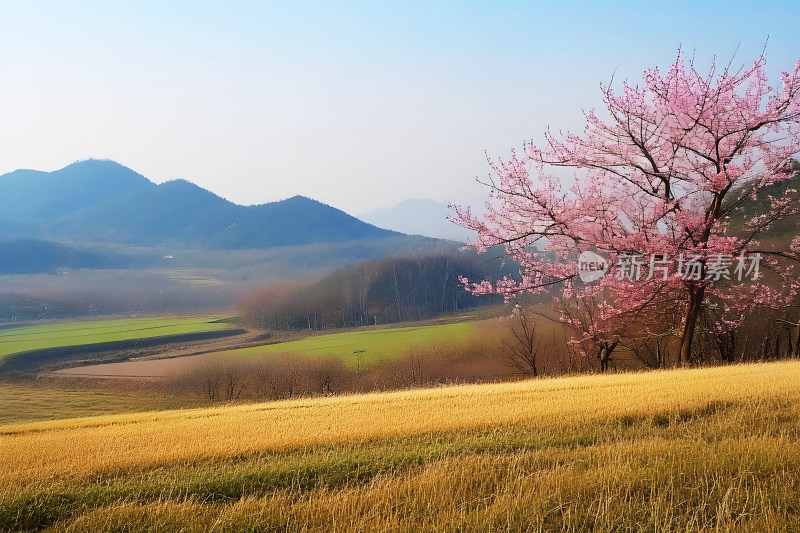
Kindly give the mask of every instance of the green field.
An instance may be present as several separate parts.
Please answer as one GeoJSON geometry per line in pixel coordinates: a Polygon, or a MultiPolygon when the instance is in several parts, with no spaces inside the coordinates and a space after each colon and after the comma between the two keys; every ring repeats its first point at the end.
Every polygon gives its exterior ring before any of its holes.
{"type": "Polygon", "coordinates": [[[356,365],[354,350],[365,350],[361,361],[367,364],[398,355],[413,347],[433,344],[456,343],[463,342],[479,328],[481,323],[463,322],[453,324],[364,330],[313,336],[301,340],[219,352],[219,356],[242,357],[288,353],[299,353],[311,356],[339,356],[348,364],[356,365]]]}
{"type": "Polygon", "coordinates": [[[10,355],[37,350],[131,340],[224,330],[232,328],[229,324],[217,322],[218,318],[173,318],[167,319],[153,318],[60,323],[0,330],[0,363],[10,355]]]}

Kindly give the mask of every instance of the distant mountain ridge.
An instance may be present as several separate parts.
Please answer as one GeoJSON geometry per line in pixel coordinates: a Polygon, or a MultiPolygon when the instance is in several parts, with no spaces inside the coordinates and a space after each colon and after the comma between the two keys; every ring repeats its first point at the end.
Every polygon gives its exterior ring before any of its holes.
{"type": "Polygon", "coordinates": [[[459,226],[447,220],[447,216],[455,214],[445,205],[432,199],[425,199],[411,198],[391,207],[377,209],[357,215],[359,219],[379,227],[388,229],[411,235],[421,235],[433,238],[446,239],[461,242],[473,241],[477,238],[475,232],[459,226]]]}
{"type": "Polygon", "coordinates": [[[113,161],[86,159],[56,171],[17,170],[0,176],[0,239],[41,239],[76,242],[97,242],[141,246],[155,246],[165,243],[192,247],[228,249],[256,249],[317,243],[347,242],[401,236],[398,232],[382,229],[357,219],[340,210],[303,196],[297,196],[277,202],[251,206],[237,205],[185,180],[175,180],[157,185],[138,173],[113,161]]]}

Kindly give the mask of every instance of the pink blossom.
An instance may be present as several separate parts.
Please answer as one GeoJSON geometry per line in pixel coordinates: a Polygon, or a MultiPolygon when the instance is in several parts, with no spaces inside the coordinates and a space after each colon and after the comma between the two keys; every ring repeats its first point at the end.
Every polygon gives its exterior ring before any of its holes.
{"type": "MultiPolygon", "coordinates": [[[[737,256],[761,251],[755,236],[776,221],[797,212],[797,191],[790,190],[781,198],[767,197],[759,203],[764,209],[746,223],[746,233],[730,234],[729,218],[741,210],[741,197],[760,198],[759,190],[789,177],[791,158],[800,151],[800,59],[791,71],[782,72],[778,90],[767,84],[765,55],[741,71],[717,70],[714,65],[706,75],[685,64],[680,54],[664,74],[657,67],[644,72],[642,85],[623,84],[620,92],[602,85],[602,93],[608,119],[602,119],[593,110],[587,114],[583,134],[547,135],[545,147],[527,143],[521,153],[512,152],[509,160],[490,162],[493,174],[485,216],[479,221],[466,209],[455,207],[454,222],[478,232],[478,240],[470,245],[482,252],[499,244],[521,267],[519,279],[506,278],[494,283],[463,281],[475,294],[502,294],[507,300],[522,292],[534,293],[560,283],[563,297],[589,305],[599,319],[587,324],[575,315],[561,319],[575,330],[578,344],[613,336],[643,310],[663,303],[666,297],[691,307],[718,301],[725,325],[735,324],[754,306],[778,306],[792,293],[791,268],[773,261],[771,267],[784,274],[785,287],[775,290],[759,280],[737,286],[722,277],[702,275],[696,280],[656,275],[645,283],[608,276],[592,287],[575,282],[579,254],[592,248],[614,265],[624,254],[699,257],[704,270],[710,257],[737,256]],[[578,172],[577,182],[568,190],[563,190],[552,169],[565,166],[578,172]]],[[[792,240],[791,251],[800,257],[800,236],[792,240]]],[[[684,340],[689,326],[684,320],[684,340]]]]}

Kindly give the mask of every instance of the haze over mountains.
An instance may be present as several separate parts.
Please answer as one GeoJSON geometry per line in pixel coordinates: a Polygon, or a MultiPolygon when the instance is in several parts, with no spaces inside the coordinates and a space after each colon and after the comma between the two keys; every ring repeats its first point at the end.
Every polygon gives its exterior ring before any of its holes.
{"type": "Polygon", "coordinates": [[[130,169],[111,161],[90,160],[75,163],[55,172],[19,170],[0,176],[0,238],[32,238],[76,242],[98,242],[145,246],[154,246],[165,243],[195,247],[233,249],[256,249],[280,246],[353,241],[396,237],[401,234],[367,224],[339,210],[306,197],[298,196],[277,202],[252,206],[236,205],[185,180],[171,181],[158,185],[130,169]]]}
{"type": "Polygon", "coordinates": [[[445,204],[429,199],[422,199],[412,198],[404,201],[390,208],[380,208],[357,215],[359,219],[382,228],[389,228],[410,235],[421,235],[429,237],[464,242],[476,240],[476,234],[472,231],[459,226],[447,220],[446,217],[454,214],[445,204]]]}
{"type": "Polygon", "coordinates": [[[362,221],[338,209],[303,196],[297,196],[277,202],[250,206],[237,205],[183,179],[156,184],[140,174],[113,161],[87,159],[53,172],[18,170],[0,176],[0,274],[51,273],[65,269],[196,268],[222,270],[229,276],[248,278],[255,267],[263,275],[295,278],[344,266],[400,251],[452,244],[384,229],[362,221]]]}
{"type": "Polygon", "coordinates": [[[119,313],[162,312],[226,308],[235,304],[242,294],[265,284],[318,279],[334,270],[366,260],[407,253],[417,254],[460,249],[458,243],[405,234],[373,226],[333,207],[302,196],[256,206],[239,206],[182,179],[157,185],[140,174],[113,161],[86,160],[53,172],[18,170],[0,176],[0,319],[15,320],[119,313]]]}

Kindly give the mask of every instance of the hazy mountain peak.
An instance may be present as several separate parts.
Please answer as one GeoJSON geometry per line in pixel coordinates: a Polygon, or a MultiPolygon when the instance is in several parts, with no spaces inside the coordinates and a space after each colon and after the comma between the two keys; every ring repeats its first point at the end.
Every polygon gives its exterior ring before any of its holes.
{"type": "Polygon", "coordinates": [[[470,240],[475,240],[475,233],[446,220],[454,213],[445,204],[429,198],[409,198],[389,208],[381,208],[357,215],[360,219],[381,228],[389,229],[403,233],[466,242],[470,240]]]}
{"type": "Polygon", "coordinates": [[[83,182],[92,182],[96,185],[125,185],[131,187],[153,185],[151,181],[139,173],[112,160],[100,159],[88,159],[75,162],[59,170],[47,174],[60,178],[66,178],[83,182]]]}
{"type": "Polygon", "coordinates": [[[89,158],[90,159],[78,160],[67,165],[60,170],[64,170],[78,168],[86,171],[90,169],[94,169],[108,171],[122,170],[140,175],[131,169],[111,159],[89,158]]]}

